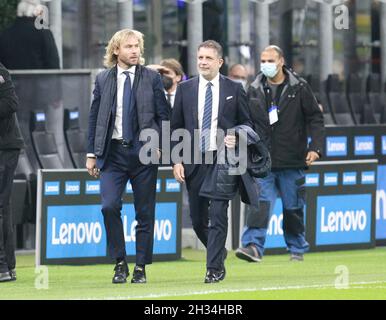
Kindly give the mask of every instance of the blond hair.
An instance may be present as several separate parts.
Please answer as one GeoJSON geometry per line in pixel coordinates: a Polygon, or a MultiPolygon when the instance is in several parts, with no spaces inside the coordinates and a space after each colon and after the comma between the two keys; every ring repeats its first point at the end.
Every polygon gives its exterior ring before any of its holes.
{"type": "Polygon", "coordinates": [[[144,35],[140,32],[136,30],[126,29],[122,29],[114,34],[110,40],[106,48],[106,53],[104,57],[104,66],[110,68],[115,66],[118,62],[117,57],[114,53],[115,50],[119,48],[123,41],[124,41],[129,37],[133,36],[138,39],[139,43],[140,51],[140,57],[139,62],[142,66],[145,62],[145,59],[142,57],[144,53],[144,35]]]}

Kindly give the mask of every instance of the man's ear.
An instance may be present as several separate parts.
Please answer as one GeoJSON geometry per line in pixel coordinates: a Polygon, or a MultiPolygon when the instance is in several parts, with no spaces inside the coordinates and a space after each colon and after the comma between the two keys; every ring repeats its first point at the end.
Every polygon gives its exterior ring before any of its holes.
{"type": "Polygon", "coordinates": [[[176,77],[176,81],[177,83],[181,82],[182,78],[182,76],[181,75],[177,75],[176,77]]]}

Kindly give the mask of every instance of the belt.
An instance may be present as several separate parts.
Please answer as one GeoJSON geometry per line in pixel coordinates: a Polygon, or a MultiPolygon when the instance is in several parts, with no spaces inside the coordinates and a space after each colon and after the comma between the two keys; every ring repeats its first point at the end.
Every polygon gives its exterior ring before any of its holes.
{"type": "Polygon", "coordinates": [[[128,141],[130,142],[123,140],[125,139],[112,139],[112,142],[118,144],[123,145],[121,146],[129,148],[133,146],[133,142],[132,141],[128,141]]]}

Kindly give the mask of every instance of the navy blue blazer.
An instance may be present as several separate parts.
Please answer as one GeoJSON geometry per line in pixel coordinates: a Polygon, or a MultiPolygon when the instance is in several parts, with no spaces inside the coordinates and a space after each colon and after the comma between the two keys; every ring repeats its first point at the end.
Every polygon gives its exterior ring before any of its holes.
{"type": "MultiPolygon", "coordinates": [[[[115,123],[117,86],[116,80],[117,76],[117,67],[105,70],[98,74],[96,78],[89,118],[88,137],[88,142],[87,153],[94,153],[97,157],[97,164],[98,168],[102,168],[108,153],[115,123]]],[[[165,95],[160,74],[153,70],[140,65],[137,65],[133,87],[134,94],[131,100],[131,107],[136,109],[139,130],[151,128],[157,131],[162,142],[162,121],[168,121],[170,116],[169,111],[169,107],[165,95]]]]}
{"type": "MultiPolygon", "coordinates": [[[[226,130],[231,129],[239,125],[245,125],[252,127],[247,101],[246,93],[241,84],[234,81],[220,74],[220,80],[218,122],[218,129],[226,130]]],[[[180,129],[184,129],[188,130],[192,138],[194,137],[194,130],[198,128],[198,101],[199,77],[197,76],[179,84],[177,90],[172,114],[171,127],[171,132],[180,129]]],[[[190,164],[184,163],[185,173],[186,178],[194,171],[194,164],[190,164]]],[[[191,153],[193,157],[194,149],[199,150],[198,146],[194,147],[193,143],[191,143],[191,153]]],[[[179,142],[171,141],[171,148],[175,147],[179,142]]],[[[195,141],[196,145],[200,141],[195,141]]]]}

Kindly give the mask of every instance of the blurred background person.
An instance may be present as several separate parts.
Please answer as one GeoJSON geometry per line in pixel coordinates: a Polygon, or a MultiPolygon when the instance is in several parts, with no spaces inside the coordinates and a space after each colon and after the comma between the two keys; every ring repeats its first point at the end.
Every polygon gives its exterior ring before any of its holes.
{"type": "Polygon", "coordinates": [[[168,58],[170,59],[165,59],[160,62],[160,64],[156,64],[148,65],[147,67],[151,68],[158,71],[161,75],[166,97],[169,105],[172,110],[174,104],[175,96],[177,89],[178,84],[183,80],[184,76],[184,72],[182,67],[179,61],[173,58],[168,58]]]}
{"type": "Polygon", "coordinates": [[[60,69],[60,64],[58,50],[52,32],[48,29],[43,28],[43,24],[41,29],[36,28],[35,23],[36,19],[42,17],[44,8],[40,3],[40,0],[21,0],[18,5],[17,10],[17,17],[13,24],[0,34],[0,60],[7,69],[60,69]]]}
{"type": "Polygon", "coordinates": [[[231,79],[242,84],[244,90],[247,90],[248,80],[248,72],[246,68],[241,64],[234,64],[229,68],[228,77],[231,79]]]}
{"type": "Polygon", "coordinates": [[[18,100],[9,74],[5,67],[0,62],[0,282],[16,280],[16,273],[15,269],[16,263],[15,253],[14,230],[11,213],[10,206],[11,193],[12,189],[14,173],[17,165],[20,151],[24,144],[21,134],[16,116],[16,112],[18,104],[18,100]]]}

